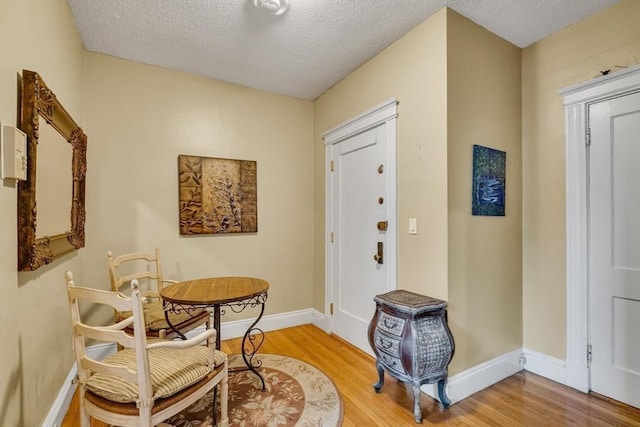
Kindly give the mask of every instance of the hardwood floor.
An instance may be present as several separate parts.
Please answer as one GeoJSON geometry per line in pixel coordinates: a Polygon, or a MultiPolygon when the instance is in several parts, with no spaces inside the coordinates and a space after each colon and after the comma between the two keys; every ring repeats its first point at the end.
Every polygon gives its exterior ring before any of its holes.
{"type": "MultiPolygon", "coordinates": [[[[594,394],[584,394],[534,374],[523,371],[469,397],[445,410],[440,407],[438,402],[423,393],[421,397],[423,425],[466,426],[640,426],[640,409],[633,408],[594,394]]],[[[328,335],[311,324],[267,333],[261,352],[287,355],[308,362],[325,372],[334,381],[341,394],[344,408],[343,427],[380,426],[414,426],[411,388],[387,376],[380,395],[375,393],[372,386],[377,379],[374,359],[335,336],[328,335]]],[[[79,426],[77,396],[72,403],[61,427],[79,426]]],[[[240,349],[240,338],[222,342],[222,350],[228,353],[238,353],[240,349]]],[[[105,427],[105,424],[93,421],[91,427],[105,427]]]]}

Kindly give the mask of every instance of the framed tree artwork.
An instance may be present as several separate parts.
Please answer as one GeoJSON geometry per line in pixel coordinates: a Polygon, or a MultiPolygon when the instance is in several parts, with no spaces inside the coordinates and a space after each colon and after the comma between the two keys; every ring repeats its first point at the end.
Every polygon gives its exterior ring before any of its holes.
{"type": "Polygon", "coordinates": [[[179,155],[178,160],[179,192],[179,207],[180,235],[187,235],[238,233],[257,233],[257,163],[253,161],[204,157],[185,155],[179,155]]]}

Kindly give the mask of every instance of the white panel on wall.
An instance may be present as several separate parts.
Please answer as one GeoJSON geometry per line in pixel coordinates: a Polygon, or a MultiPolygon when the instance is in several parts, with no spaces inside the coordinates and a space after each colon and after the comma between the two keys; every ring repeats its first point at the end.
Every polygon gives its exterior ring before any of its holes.
{"type": "Polygon", "coordinates": [[[640,211],[640,168],[638,164],[640,157],[640,145],[636,137],[640,134],[640,113],[619,116],[612,118],[612,131],[615,136],[612,148],[612,172],[613,210],[612,233],[613,239],[612,264],[615,268],[632,269],[636,270],[640,269],[640,224],[636,213],[640,211]]]}
{"type": "Polygon", "coordinates": [[[613,321],[612,325],[613,345],[613,366],[640,375],[640,359],[637,355],[640,354],[640,340],[636,339],[640,322],[640,300],[613,297],[613,321]]]}

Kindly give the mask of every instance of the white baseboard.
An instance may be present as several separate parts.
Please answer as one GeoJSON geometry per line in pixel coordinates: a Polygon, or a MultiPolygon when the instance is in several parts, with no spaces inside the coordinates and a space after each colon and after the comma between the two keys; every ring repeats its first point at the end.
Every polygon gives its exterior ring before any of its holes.
{"type": "Polygon", "coordinates": [[[561,360],[548,355],[524,348],[523,353],[526,360],[525,368],[526,370],[567,386],[574,387],[574,382],[570,380],[570,376],[566,361],[561,360]]]}
{"type": "MultiPolygon", "coordinates": [[[[109,355],[115,353],[116,349],[116,344],[100,344],[87,347],[87,355],[95,359],[100,360],[109,355]]],[[[75,371],[75,365],[74,368],[75,371]]]]}
{"type": "MultiPolygon", "coordinates": [[[[44,427],[56,427],[61,426],[76,389],[77,384],[75,380],[77,373],[77,368],[74,362],[71,368],[46,418],[42,425],[44,427]]],[[[116,351],[116,344],[99,344],[87,348],[87,354],[96,359],[101,359],[116,351]]]]}
{"type": "Polygon", "coordinates": [[[68,374],[47,416],[42,425],[44,427],[57,427],[62,425],[62,422],[71,402],[76,386],[73,380],[76,375],[76,366],[74,364],[71,370],[68,374]]]}
{"type": "MultiPolygon", "coordinates": [[[[473,367],[457,374],[449,377],[446,386],[446,393],[452,404],[460,401],[473,394],[498,382],[522,370],[523,366],[520,365],[520,359],[523,351],[519,349],[502,355],[473,367]]],[[[421,390],[438,401],[437,384],[422,385],[421,390]]]]}
{"type": "MultiPolygon", "coordinates": [[[[448,396],[452,403],[458,402],[469,396],[510,376],[523,369],[564,385],[571,387],[583,392],[588,392],[588,387],[584,387],[581,382],[572,374],[572,370],[567,368],[567,362],[548,355],[525,348],[502,355],[448,378],[446,389],[448,396]],[[521,364],[520,357],[523,357],[524,366],[521,364]]],[[[437,384],[422,385],[421,390],[437,400],[437,384]]]]}
{"type": "MultiPolygon", "coordinates": [[[[312,323],[314,315],[312,309],[306,309],[291,312],[264,316],[256,326],[265,332],[277,330],[312,323]]],[[[248,328],[255,320],[254,317],[249,319],[225,322],[221,322],[221,335],[225,340],[244,336],[248,328]]],[[[201,331],[197,327],[194,331],[201,331]]]]}
{"type": "Polygon", "coordinates": [[[325,332],[329,334],[331,333],[331,321],[330,317],[314,309],[313,309],[311,314],[312,316],[312,324],[317,327],[321,329],[325,332]]]}

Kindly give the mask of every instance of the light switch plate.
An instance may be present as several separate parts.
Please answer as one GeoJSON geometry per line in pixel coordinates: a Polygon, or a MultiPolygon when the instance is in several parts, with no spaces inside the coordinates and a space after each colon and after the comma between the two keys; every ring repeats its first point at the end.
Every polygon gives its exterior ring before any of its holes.
{"type": "Polygon", "coordinates": [[[417,234],[417,218],[409,218],[409,234],[417,234]]]}
{"type": "Polygon", "coordinates": [[[2,160],[0,163],[2,179],[22,180],[26,180],[26,162],[27,158],[26,145],[27,138],[25,133],[19,129],[10,125],[0,124],[0,151],[2,154],[2,160]]]}

